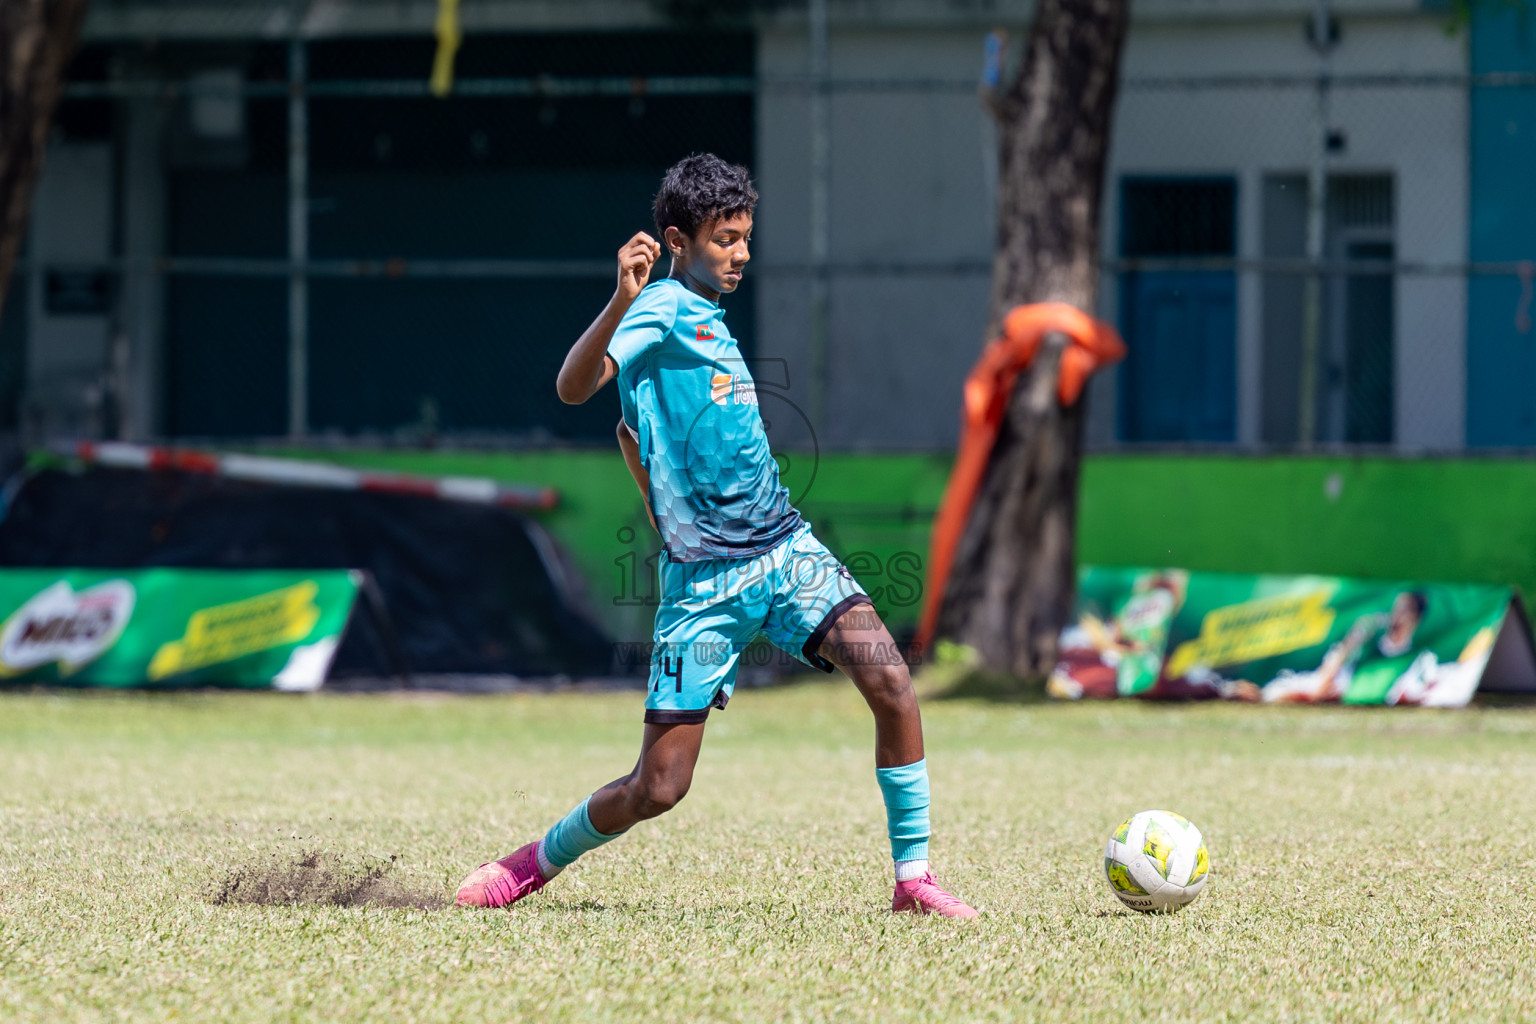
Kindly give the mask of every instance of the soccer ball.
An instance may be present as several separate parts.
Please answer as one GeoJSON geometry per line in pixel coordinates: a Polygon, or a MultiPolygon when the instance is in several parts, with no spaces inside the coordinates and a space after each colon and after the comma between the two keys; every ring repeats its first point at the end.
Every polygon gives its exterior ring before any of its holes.
{"type": "Polygon", "coordinates": [[[1141,912],[1173,912],[1195,899],[1205,886],[1209,871],[1209,856],[1200,830],[1186,818],[1168,811],[1150,810],[1137,813],[1122,823],[1109,838],[1105,851],[1104,868],[1109,883],[1115,894],[1126,906],[1141,912]]]}

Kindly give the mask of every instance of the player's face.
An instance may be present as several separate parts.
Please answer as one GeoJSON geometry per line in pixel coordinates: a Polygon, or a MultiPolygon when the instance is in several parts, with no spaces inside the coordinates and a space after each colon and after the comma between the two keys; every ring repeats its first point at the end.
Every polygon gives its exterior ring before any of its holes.
{"type": "Polygon", "coordinates": [[[721,218],[701,229],[695,238],[685,240],[684,272],[701,286],[715,293],[728,293],[734,291],[741,281],[746,263],[750,260],[749,246],[753,220],[750,214],[740,213],[727,218],[721,218]]]}

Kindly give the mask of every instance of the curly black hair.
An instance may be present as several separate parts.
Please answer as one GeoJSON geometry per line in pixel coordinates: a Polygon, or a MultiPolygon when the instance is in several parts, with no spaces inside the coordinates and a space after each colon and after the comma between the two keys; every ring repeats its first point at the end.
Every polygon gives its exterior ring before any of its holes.
{"type": "Polygon", "coordinates": [[[702,227],[719,219],[753,211],[758,198],[747,167],[730,164],[712,153],[690,155],[669,168],[654,199],[653,213],[658,235],[664,237],[666,228],[675,227],[691,240],[702,227]]]}

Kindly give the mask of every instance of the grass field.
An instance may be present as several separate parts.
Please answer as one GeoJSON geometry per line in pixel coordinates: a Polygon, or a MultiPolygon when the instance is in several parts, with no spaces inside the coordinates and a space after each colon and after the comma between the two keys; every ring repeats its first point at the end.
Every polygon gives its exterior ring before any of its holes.
{"type": "Polygon", "coordinates": [[[928,702],[925,706],[934,791],[935,861],[942,878],[984,912],[975,923],[891,917],[882,813],[870,763],[871,727],[851,688],[825,684],[741,693],[711,724],[694,791],[674,813],[602,849],[512,912],[213,902],[313,853],[344,875],[396,860],[367,896],[440,908],[468,868],[531,837],[634,757],[638,694],[478,697],[0,694],[0,1019],[9,1020],[1024,1020],[1480,1020],[1536,1018],[1536,835],[1529,812],[1536,775],[1536,714],[1526,710],[1415,711],[928,702]],[[1103,838],[1128,812],[1156,805],[1185,813],[1204,828],[1213,856],[1213,882],[1195,904],[1175,917],[1147,918],[1120,909],[1099,872],[1103,838]]]}

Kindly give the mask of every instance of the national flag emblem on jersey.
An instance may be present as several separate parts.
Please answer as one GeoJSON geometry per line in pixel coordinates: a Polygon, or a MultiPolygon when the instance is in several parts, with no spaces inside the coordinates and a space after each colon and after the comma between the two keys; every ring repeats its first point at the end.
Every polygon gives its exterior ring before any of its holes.
{"type": "Polygon", "coordinates": [[[716,337],[711,326],[706,324],[697,326],[696,335],[696,340],[712,340],[716,337]]]}

